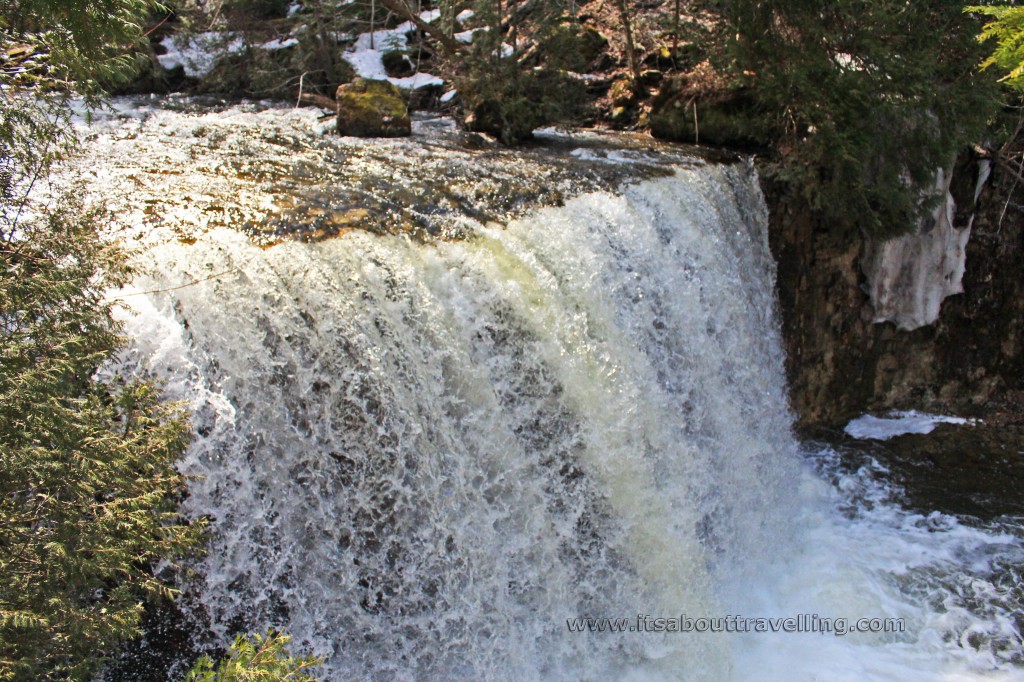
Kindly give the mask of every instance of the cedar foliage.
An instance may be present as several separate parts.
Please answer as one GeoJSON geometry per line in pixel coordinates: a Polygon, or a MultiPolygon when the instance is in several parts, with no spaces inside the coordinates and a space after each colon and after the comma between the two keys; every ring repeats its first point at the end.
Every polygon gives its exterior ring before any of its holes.
{"type": "MultiPolygon", "coordinates": [[[[161,6],[154,0],[4,0],[0,5],[0,32],[5,46],[21,43],[34,47],[46,56],[46,73],[37,76],[87,96],[97,97],[108,87],[128,81],[134,75],[138,60],[137,48],[145,37],[141,22],[148,13],[161,6]]],[[[5,81],[12,73],[4,71],[5,81]]]]}
{"type": "Polygon", "coordinates": [[[295,658],[288,653],[287,646],[290,641],[289,636],[271,630],[265,635],[240,636],[235,639],[226,657],[217,662],[207,656],[200,658],[182,682],[315,682],[316,678],[309,674],[309,669],[318,665],[322,660],[314,657],[295,658]]]}
{"type": "Polygon", "coordinates": [[[841,0],[823,5],[795,0],[736,0],[722,11],[732,38],[719,58],[721,68],[749,87],[757,107],[772,131],[778,156],[768,172],[841,229],[887,238],[914,227],[922,210],[930,208],[937,168],[949,168],[960,149],[982,138],[997,105],[993,79],[978,74],[975,67],[981,57],[975,37],[978,25],[957,2],[905,3],[841,0]]]}
{"type": "Polygon", "coordinates": [[[163,404],[153,384],[107,376],[101,371],[124,345],[105,292],[128,281],[131,274],[124,251],[99,237],[102,215],[69,198],[39,201],[36,188],[73,144],[66,105],[72,87],[96,100],[104,83],[127,78],[133,64],[130,47],[143,35],[138,21],[149,3],[130,0],[75,2],[24,0],[0,5],[0,39],[4,45],[27,45],[43,58],[34,65],[3,69],[0,96],[0,679],[88,680],[118,643],[138,634],[144,599],[170,595],[171,590],[153,577],[151,566],[183,555],[199,544],[203,524],[184,524],[175,508],[184,482],[173,466],[188,442],[188,423],[178,406],[163,404]]]}
{"type": "Polygon", "coordinates": [[[968,6],[964,11],[980,14],[990,18],[983,28],[979,36],[979,41],[992,48],[992,53],[980,64],[984,68],[994,67],[1005,74],[999,80],[1019,95],[1024,95],[1024,7],[1012,6],[968,6]]]}
{"type": "Polygon", "coordinates": [[[172,465],[187,445],[188,423],[178,407],[162,403],[155,386],[144,382],[100,378],[97,372],[123,344],[104,291],[127,281],[130,273],[121,250],[96,238],[96,217],[69,200],[39,219],[19,222],[16,231],[0,231],[3,267],[0,271],[0,553],[0,679],[86,679],[117,643],[137,634],[144,598],[170,595],[170,590],[150,574],[152,563],[181,555],[200,541],[201,524],[184,525],[178,517],[175,500],[184,483],[172,465]]]}
{"type": "Polygon", "coordinates": [[[580,66],[583,36],[566,12],[569,7],[561,2],[502,3],[491,0],[480,0],[474,4],[475,20],[482,24],[475,32],[471,46],[456,58],[452,68],[455,75],[453,80],[468,114],[467,120],[469,129],[492,134],[505,144],[517,144],[529,139],[536,128],[571,121],[580,115],[586,95],[582,82],[570,75],[566,69],[580,66]]]}

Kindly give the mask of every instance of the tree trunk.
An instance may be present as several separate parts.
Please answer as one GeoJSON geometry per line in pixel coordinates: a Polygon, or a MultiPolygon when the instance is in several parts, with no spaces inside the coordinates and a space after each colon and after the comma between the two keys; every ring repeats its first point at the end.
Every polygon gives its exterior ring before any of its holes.
{"type": "Polygon", "coordinates": [[[632,81],[633,90],[637,95],[641,95],[641,75],[640,66],[636,50],[630,18],[629,11],[625,0],[615,0],[614,4],[619,14],[623,26],[624,36],[626,44],[626,54],[632,81]]]}
{"type": "Polygon", "coordinates": [[[681,8],[680,5],[681,0],[675,0],[674,15],[673,38],[673,42],[672,59],[674,60],[678,52],[681,8]]]}

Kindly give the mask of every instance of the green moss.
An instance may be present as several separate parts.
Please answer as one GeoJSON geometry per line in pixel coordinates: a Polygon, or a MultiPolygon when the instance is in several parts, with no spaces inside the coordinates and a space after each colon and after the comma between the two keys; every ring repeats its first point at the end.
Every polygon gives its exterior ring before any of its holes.
{"type": "Polygon", "coordinates": [[[636,97],[635,89],[628,78],[624,78],[615,81],[612,85],[609,91],[609,97],[613,103],[619,107],[623,107],[633,103],[636,97]]]}
{"type": "Polygon", "coordinates": [[[547,65],[556,68],[575,71],[582,71],[599,58],[608,45],[608,39],[595,29],[574,22],[566,21],[554,26],[547,35],[541,36],[545,55],[544,60],[547,65]]]}
{"type": "Polygon", "coordinates": [[[388,50],[382,53],[382,61],[386,72],[389,76],[399,78],[412,75],[415,70],[413,65],[405,53],[400,50],[388,50]]]}
{"type": "Polygon", "coordinates": [[[338,112],[337,127],[339,134],[363,137],[396,137],[411,135],[411,122],[405,101],[397,87],[388,81],[357,78],[351,83],[340,86],[337,91],[338,112]]]}
{"type": "Polygon", "coordinates": [[[708,144],[744,148],[769,146],[771,139],[770,130],[764,118],[756,108],[752,100],[742,91],[733,92],[724,97],[706,98],[693,98],[678,88],[670,85],[653,101],[650,116],[651,133],[657,138],[681,142],[708,144]]]}

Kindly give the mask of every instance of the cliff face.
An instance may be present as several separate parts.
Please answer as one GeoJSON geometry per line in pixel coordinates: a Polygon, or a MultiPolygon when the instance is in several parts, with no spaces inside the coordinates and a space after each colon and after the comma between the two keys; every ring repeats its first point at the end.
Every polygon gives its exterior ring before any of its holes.
{"type": "MultiPolygon", "coordinates": [[[[977,165],[960,163],[951,184],[955,205],[939,209],[951,225],[923,225],[923,239],[879,245],[837,234],[805,207],[786,201],[769,187],[766,192],[771,209],[771,245],[778,264],[778,281],[792,402],[802,426],[833,424],[864,411],[914,407],[978,415],[1019,398],[1024,380],[1024,211],[1015,178],[997,168],[972,207],[977,165]],[[949,256],[957,249],[935,249],[928,246],[939,229],[947,230],[941,239],[956,246],[967,237],[961,292],[944,299],[933,324],[920,315],[939,304],[934,297],[919,297],[920,309],[902,318],[886,310],[881,291],[885,277],[900,278],[891,272],[917,273],[930,267],[926,256],[939,254],[932,290],[956,291],[955,283],[945,277],[960,274],[949,256]],[[882,264],[886,258],[901,263],[887,272],[882,264]]],[[[913,285],[906,300],[930,289],[913,285]]]]}

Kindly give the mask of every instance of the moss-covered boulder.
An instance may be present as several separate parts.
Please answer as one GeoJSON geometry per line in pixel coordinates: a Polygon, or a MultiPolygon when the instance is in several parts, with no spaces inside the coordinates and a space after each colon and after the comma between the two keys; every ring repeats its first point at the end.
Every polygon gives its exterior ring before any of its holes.
{"type": "Polygon", "coordinates": [[[336,97],[337,103],[337,129],[339,134],[343,135],[363,137],[399,137],[411,135],[411,122],[406,102],[397,87],[388,81],[357,78],[353,82],[339,86],[336,97]]]}
{"type": "Polygon", "coordinates": [[[614,106],[625,107],[635,104],[637,97],[636,89],[628,78],[622,78],[615,81],[609,89],[608,98],[614,106]]]}
{"type": "Polygon", "coordinates": [[[608,39],[597,30],[574,21],[566,21],[556,26],[545,35],[541,36],[545,64],[551,68],[575,71],[586,71],[601,57],[608,46],[608,39]]]}
{"type": "Polygon", "coordinates": [[[515,145],[531,139],[533,129],[575,119],[582,110],[586,99],[586,91],[582,82],[562,72],[549,69],[536,69],[520,72],[514,68],[505,67],[506,70],[493,73],[482,70],[474,74],[474,80],[464,79],[457,83],[466,113],[464,123],[467,130],[493,136],[506,145],[515,145]]]}
{"type": "Polygon", "coordinates": [[[416,71],[415,66],[406,54],[400,50],[387,50],[381,55],[383,65],[388,76],[398,78],[410,76],[416,71]]]}
{"type": "Polygon", "coordinates": [[[650,125],[652,136],[673,141],[734,147],[742,149],[768,147],[771,139],[770,128],[746,92],[740,89],[710,94],[696,95],[688,91],[684,84],[679,81],[669,81],[652,103],[650,115],[650,125]]]}

